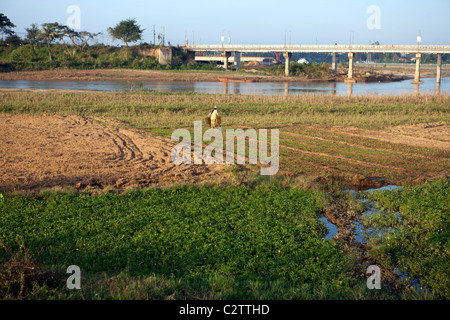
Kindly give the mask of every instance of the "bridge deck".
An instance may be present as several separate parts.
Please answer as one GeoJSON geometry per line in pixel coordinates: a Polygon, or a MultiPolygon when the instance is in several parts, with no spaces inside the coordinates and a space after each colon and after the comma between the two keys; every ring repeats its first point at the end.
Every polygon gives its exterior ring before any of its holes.
{"type": "Polygon", "coordinates": [[[450,46],[436,45],[353,45],[189,45],[185,48],[189,51],[224,51],[231,52],[235,51],[240,52],[309,52],[346,53],[350,52],[357,53],[411,53],[446,54],[450,53],[450,46]]]}

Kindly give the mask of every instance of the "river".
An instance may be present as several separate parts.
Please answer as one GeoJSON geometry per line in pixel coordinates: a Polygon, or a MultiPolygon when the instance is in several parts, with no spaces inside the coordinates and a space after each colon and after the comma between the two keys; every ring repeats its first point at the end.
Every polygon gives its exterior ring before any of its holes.
{"type": "Polygon", "coordinates": [[[436,86],[436,82],[435,78],[423,78],[423,84],[419,86],[411,84],[411,80],[406,80],[395,82],[373,83],[357,83],[353,84],[329,82],[237,82],[226,83],[224,82],[196,82],[174,81],[143,81],[139,82],[125,81],[70,81],[66,80],[62,81],[44,80],[0,80],[0,88],[33,89],[88,90],[111,91],[136,90],[144,89],[157,91],[188,92],[215,94],[269,95],[327,94],[348,95],[379,94],[377,95],[392,94],[398,95],[415,93],[426,94],[433,94],[437,92],[450,94],[450,78],[443,78],[438,89],[436,86]]]}

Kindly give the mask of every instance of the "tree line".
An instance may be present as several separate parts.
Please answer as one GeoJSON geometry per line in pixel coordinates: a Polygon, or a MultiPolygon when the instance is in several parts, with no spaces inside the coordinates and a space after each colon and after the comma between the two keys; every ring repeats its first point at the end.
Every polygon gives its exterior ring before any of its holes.
{"type": "MultiPolygon", "coordinates": [[[[67,26],[57,22],[40,24],[40,26],[34,23],[28,28],[26,28],[26,35],[24,39],[20,38],[13,29],[16,27],[5,14],[0,13],[0,32],[3,44],[12,45],[31,44],[34,51],[38,45],[45,44],[48,49],[49,60],[53,61],[51,46],[54,42],[61,41],[66,47],[69,54],[74,57],[76,50],[69,47],[70,42],[76,49],[82,51],[87,47],[89,42],[102,33],[93,33],[86,31],[77,31],[67,26]]],[[[127,48],[130,43],[141,40],[143,31],[135,19],[130,18],[121,21],[113,27],[107,29],[108,34],[115,40],[122,40],[127,48]]]]}

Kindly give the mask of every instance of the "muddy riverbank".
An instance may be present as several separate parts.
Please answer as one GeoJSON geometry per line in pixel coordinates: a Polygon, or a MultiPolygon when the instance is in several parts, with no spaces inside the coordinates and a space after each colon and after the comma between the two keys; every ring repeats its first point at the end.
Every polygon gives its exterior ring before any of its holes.
{"type": "MultiPolygon", "coordinates": [[[[32,71],[17,71],[0,73],[0,80],[54,80],[63,81],[67,80],[102,81],[128,81],[132,82],[147,81],[175,81],[198,82],[206,82],[219,81],[219,78],[240,79],[254,80],[260,82],[344,82],[347,76],[347,70],[339,68],[336,75],[329,78],[315,79],[311,79],[296,77],[289,77],[270,75],[261,70],[250,70],[233,71],[213,70],[209,71],[189,70],[182,71],[172,70],[142,70],[120,69],[101,69],[85,70],[63,69],[32,71]]],[[[354,79],[358,82],[386,82],[399,81],[413,78],[413,72],[408,69],[401,70],[388,68],[363,66],[355,69],[354,79]]],[[[427,70],[430,68],[424,68],[421,77],[435,77],[435,70],[427,70]]]]}

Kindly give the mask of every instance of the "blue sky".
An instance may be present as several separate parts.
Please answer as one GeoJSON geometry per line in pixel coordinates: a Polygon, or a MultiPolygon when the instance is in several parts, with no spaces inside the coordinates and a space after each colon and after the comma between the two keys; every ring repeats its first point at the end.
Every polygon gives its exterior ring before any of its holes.
{"type": "Polygon", "coordinates": [[[0,9],[18,27],[14,30],[23,36],[26,28],[32,23],[58,22],[65,25],[70,15],[66,10],[71,4],[80,7],[80,16],[81,30],[105,33],[98,39],[107,43],[111,41],[106,33],[106,29],[127,18],[136,18],[141,27],[146,29],[143,35],[143,42],[153,42],[153,24],[157,33],[162,33],[164,27],[167,40],[174,45],[183,44],[186,36],[190,44],[219,44],[223,33],[227,44],[229,36],[233,44],[283,44],[286,40],[286,44],[348,44],[352,32],[355,44],[366,44],[377,41],[383,44],[415,44],[420,29],[423,44],[450,45],[450,0],[409,1],[359,0],[266,1],[242,0],[216,1],[212,0],[188,1],[156,1],[130,0],[126,1],[108,0],[38,0],[1,0],[0,9]],[[368,29],[367,22],[372,16],[366,9],[373,4],[379,8],[379,24],[376,28],[368,29]]]}

